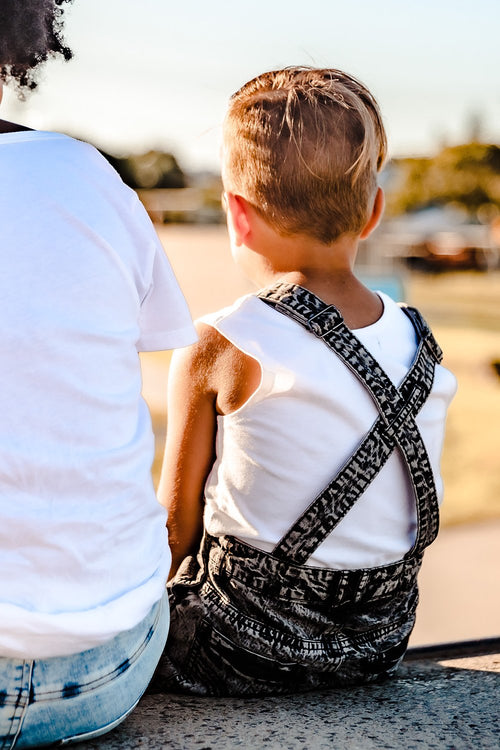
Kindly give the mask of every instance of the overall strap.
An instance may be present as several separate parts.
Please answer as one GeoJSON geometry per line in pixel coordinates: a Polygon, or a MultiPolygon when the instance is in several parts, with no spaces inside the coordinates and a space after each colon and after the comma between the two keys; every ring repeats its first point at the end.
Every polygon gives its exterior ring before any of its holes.
{"type": "Polygon", "coordinates": [[[344,363],[368,390],[379,412],[379,416],[354,453],[329,484],[316,498],[273,550],[274,556],[303,564],[343,518],[379,472],[397,445],[406,463],[415,495],[418,524],[416,541],[406,556],[421,552],[437,536],[439,513],[433,474],[425,446],[415,422],[415,417],[425,402],[432,387],[436,362],[440,361],[442,354],[422,316],[413,308],[403,308],[415,327],[419,340],[416,356],[402,383],[397,389],[378,363],[345,324],[339,311],[334,306],[326,304],[308,290],[293,284],[280,283],[257,294],[265,303],[293,319],[322,340],[344,363]]]}

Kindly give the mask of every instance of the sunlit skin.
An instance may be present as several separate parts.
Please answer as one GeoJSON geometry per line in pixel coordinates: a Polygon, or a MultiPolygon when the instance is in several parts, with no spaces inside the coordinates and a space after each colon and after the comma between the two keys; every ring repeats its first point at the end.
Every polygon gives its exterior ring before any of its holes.
{"type": "MultiPolygon", "coordinates": [[[[198,324],[199,341],[190,347],[175,351],[171,362],[168,390],[168,428],[163,468],[158,492],[160,501],[168,510],[168,530],[173,559],[170,577],[174,575],[183,559],[197,551],[202,536],[205,483],[215,458],[215,439],[218,415],[226,415],[240,408],[257,389],[261,378],[260,366],[256,360],[240,351],[211,326],[198,324]]],[[[279,280],[304,286],[327,303],[335,305],[342,313],[348,326],[354,328],[368,326],[380,318],[384,309],[380,298],[368,289],[354,276],[353,268],[360,239],[367,238],[376,226],[382,214],[384,202],[382,190],[378,189],[368,221],[360,235],[344,235],[330,245],[324,245],[306,234],[287,236],[279,235],[244,197],[228,192],[225,196],[227,219],[233,257],[236,263],[260,289],[279,280]]]]}

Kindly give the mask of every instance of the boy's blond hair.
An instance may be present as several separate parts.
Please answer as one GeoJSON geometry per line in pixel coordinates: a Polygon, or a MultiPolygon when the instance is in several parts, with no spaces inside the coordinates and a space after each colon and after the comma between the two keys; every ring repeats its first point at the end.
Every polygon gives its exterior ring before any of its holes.
{"type": "Polygon", "coordinates": [[[383,166],[387,149],[386,135],[377,103],[365,86],[353,77],[339,70],[291,67],[282,70],[267,72],[248,82],[231,97],[224,126],[223,175],[226,190],[242,195],[259,211],[270,225],[282,235],[307,234],[328,245],[347,232],[358,236],[369,219],[377,186],[377,174],[383,166]]]}

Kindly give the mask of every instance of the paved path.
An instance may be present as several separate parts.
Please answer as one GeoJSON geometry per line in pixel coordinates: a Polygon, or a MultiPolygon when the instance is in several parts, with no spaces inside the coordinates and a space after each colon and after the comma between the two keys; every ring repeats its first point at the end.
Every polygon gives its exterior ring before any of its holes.
{"type": "Polygon", "coordinates": [[[500,520],[442,528],[437,539],[426,551],[419,579],[421,595],[416,625],[412,635],[411,645],[427,644],[487,637],[500,636],[500,520]]]}

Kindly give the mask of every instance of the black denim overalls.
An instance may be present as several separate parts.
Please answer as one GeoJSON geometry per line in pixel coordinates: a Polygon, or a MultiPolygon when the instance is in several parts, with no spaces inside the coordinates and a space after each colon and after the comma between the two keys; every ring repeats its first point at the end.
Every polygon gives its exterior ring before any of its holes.
{"type": "Polygon", "coordinates": [[[205,535],[197,558],[187,558],[170,584],[171,624],[168,642],[155,679],[157,689],[208,695],[249,695],[297,692],[320,687],[359,684],[393,675],[405,652],[414,623],[418,598],[417,577],[424,549],[437,537],[439,513],[432,470],[415,418],[432,388],[435,366],[443,355],[418,311],[403,306],[418,333],[419,345],[412,365],[398,389],[344,323],[339,311],[300,286],[280,283],[258,294],[263,301],[298,322],[324,341],[367,388],[380,414],[350,459],[269,554],[231,537],[215,538],[205,535]],[[379,567],[355,570],[335,570],[307,566],[307,559],[347,513],[379,471],[395,448],[402,452],[415,494],[418,521],[416,541],[401,561],[379,567]]]}

